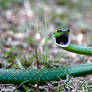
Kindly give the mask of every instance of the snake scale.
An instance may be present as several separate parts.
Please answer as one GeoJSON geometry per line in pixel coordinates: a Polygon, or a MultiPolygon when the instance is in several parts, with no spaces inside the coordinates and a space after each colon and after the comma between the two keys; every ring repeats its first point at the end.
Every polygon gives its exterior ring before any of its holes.
{"type": "MultiPolygon", "coordinates": [[[[57,68],[43,69],[0,69],[0,83],[8,83],[19,84],[25,82],[33,84],[38,83],[36,82],[44,83],[48,81],[50,81],[57,80],[61,78],[64,79],[66,78],[66,74],[67,74],[66,70],[68,70],[68,73],[73,76],[75,77],[79,76],[83,76],[88,74],[92,74],[92,63],[88,64],[82,64],[71,66],[66,66],[57,68]]],[[[64,49],[75,53],[87,55],[92,55],[92,47],[88,47],[84,46],[74,45],[70,44],[70,42],[69,29],[62,29],[58,30],[59,31],[53,33],[52,35],[52,39],[53,38],[56,45],[64,49]]]]}

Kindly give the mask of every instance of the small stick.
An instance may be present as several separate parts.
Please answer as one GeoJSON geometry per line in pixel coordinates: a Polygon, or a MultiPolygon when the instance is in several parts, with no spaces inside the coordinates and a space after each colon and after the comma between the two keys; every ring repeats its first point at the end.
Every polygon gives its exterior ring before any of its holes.
{"type": "Polygon", "coordinates": [[[39,92],[39,88],[40,82],[39,80],[37,84],[36,92],[39,92]]]}
{"type": "Polygon", "coordinates": [[[39,66],[38,55],[37,50],[37,46],[36,49],[36,59],[37,69],[41,68],[39,66]]]}

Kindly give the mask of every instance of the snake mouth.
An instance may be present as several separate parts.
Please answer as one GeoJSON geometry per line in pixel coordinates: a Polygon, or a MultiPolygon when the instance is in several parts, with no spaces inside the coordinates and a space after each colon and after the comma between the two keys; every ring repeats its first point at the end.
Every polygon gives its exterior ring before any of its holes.
{"type": "Polygon", "coordinates": [[[67,34],[63,34],[58,37],[54,37],[54,42],[55,40],[56,45],[63,47],[67,47],[69,45],[70,41],[69,36],[67,34]]]}

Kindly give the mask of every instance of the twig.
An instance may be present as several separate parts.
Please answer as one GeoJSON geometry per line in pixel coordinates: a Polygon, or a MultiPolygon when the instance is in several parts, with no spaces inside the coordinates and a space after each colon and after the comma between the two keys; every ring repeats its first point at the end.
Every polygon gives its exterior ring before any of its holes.
{"type": "Polygon", "coordinates": [[[41,68],[39,66],[38,55],[37,50],[37,46],[36,49],[36,59],[37,69],[41,68]]]}
{"type": "Polygon", "coordinates": [[[37,84],[36,92],[40,92],[39,91],[40,80],[37,84]]]}

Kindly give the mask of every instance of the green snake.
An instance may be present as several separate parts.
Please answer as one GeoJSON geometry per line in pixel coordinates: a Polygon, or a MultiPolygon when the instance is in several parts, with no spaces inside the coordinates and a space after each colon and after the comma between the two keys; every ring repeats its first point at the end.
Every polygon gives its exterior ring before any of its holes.
{"type": "MultiPolygon", "coordinates": [[[[8,83],[19,84],[24,82],[34,84],[40,82],[40,83],[44,83],[48,81],[50,81],[57,80],[61,78],[61,79],[65,79],[67,74],[67,71],[65,70],[68,70],[68,73],[72,76],[76,77],[79,76],[83,76],[88,74],[92,74],[92,63],[88,64],[82,64],[71,66],[66,66],[57,68],[43,69],[0,69],[0,83],[8,83]]],[[[70,44],[70,38],[69,33],[70,35],[69,29],[62,29],[58,30],[59,31],[53,33],[52,36],[53,39],[56,45],[66,50],[80,54],[88,55],[92,55],[92,47],[88,47],[84,46],[74,45],[70,44]]]]}

